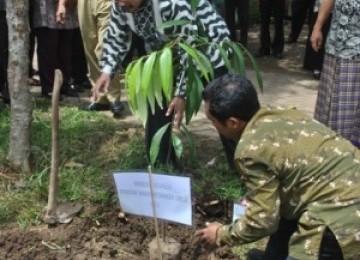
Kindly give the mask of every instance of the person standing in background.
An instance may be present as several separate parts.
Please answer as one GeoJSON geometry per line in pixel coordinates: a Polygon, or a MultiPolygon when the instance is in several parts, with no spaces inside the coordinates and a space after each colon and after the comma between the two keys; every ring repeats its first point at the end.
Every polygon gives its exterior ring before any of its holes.
{"type": "Polygon", "coordinates": [[[249,8],[250,0],[224,0],[225,8],[225,20],[229,29],[231,36],[231,41],[238,41],[237,37],[236,14],[237,14],[238,21],[240,32],[240,37],[239,42],[246,47],[247,43],[249,23],[249,8]]]}
{"type": "MultiPolygon", "coordinates": [[[[323,0],[316,0],[313,11],[314,11],[312,17],[309,29],[308,36],[305,53],[303,67],[304,69],[312,71],[314,79],[320,79],[321,72],[322,70],[325,52],[325,46],[323,45],[320,47],[318,51],[314,51],[314,49],[312,48],[310,39],[314,25],[317,19],[320,4],[323,0]]],[[[322,29],[323,37],[326,38],[328,34],[330,28],[331,18],[331,14],[327,19],[322,29]]]]}
{"type": "Polygon", "coordinates": [[[283,22],[284,18],[285,0],[259,0],[260,20],[260,47],[257,54],[254,56],[259,57],[267,56],[271,54],[276,58],[279,59],[283,58],[284,40],[284,29],[283,22]],[[275,20],[274,37],[271,42],[270,29],[270,22],[272,14],[273,14],[275,20]]]}
{"type": "MultiPolygon", "coordinates": [[[[78,0],[77,5],[80,29],[83,41],[85,53],[88,65],[90,81],[93,87],[97,79],[101,74],[101,71],[99,63],[103,52],[103,39],[109,24],[111,6],[113,1],[109,0],[78,0]]],[[[114,72],[114,77],[109,87],[108,91],[96,99],[92,98],[91,102],[87,102],[79,107],[80,109],[88,111],[98,111],[109,110],[113,113],[114,117],[121,117],[123,113],[124,107],[120,101],[121,91],[121,78],[118,72],[114,72]]],[[[63,23],[66,16],[66,7],[57,13],[57,20],[63,23]]],[[[65,6],[66,0],[60,0],[59,5],[65,6]]]]}
{"type": "Polygon", "coordinates": [[[326,39],[324,64],[320,79],[314,117],[317,120],[328,126],[336,132],[353,143],[356,147],[360,148],[360,46],[360,0],[325,0],[321,4],[316,22],[313,29],[311,39],[312,46],[315,51],[319,51],[325,41],[323,30],[326,23],[332,12],[332,18],[329,32],[326,39]]]}
{"type": "Polygon", "coordinates": [[[73,29],[78,27],[77,13],[74,7],[70,8],[66,19],[66,23],[62,24],[57,23],[56,16],[58,2],[53,0],[34,0],[34,10],[33,19],[34,31],[37,38],[38,50],[37,48],[40,81],[42,89],[41,93],[43,97],[50,98],[52,94],[54,78],[54,73],[55,69],[60,69],[63,75],[63,84],[61,88],[60,93],[67,96],[78,97],[78,93],[70,87],[71,66],[73,29]]]}
{"type": "Polygon", "coordinates": [[[309,25],[310,23],[315,0],[292,0],[291,3],[291,31],[286,43],[291,44],[292,44],[297,42],[301,32],[303,26],[305,22],[307,17],[308,17],[309,25]]]}

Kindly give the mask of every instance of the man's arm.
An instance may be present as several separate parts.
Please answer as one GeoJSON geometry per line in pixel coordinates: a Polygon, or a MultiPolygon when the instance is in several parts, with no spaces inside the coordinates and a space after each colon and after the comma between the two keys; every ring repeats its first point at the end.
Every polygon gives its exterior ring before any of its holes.
{"type": "Polygon", "coordinates": [[[102,58],[100,62],[102,72],[108,74],[113,74],[118,65],[121,64],[130,48],[131,42],[131,31],[129,27],[126,22],[127,20],[125,13],[118,9],[115,3],[113,3],[110,16],[110,20],[107,32],[103,41],[103,53],[102,58]]]}
{"type": "Polygon", "coordinates": [[[119,64],[121,64],[130,48],[131,42],[131,32],[129,27],[126,22],[127,19],[125,13],[118,9],[115,3],[113,3],[110,16],[110,20],[108,28],[103,41],[103,54],[100,63],[102,73],[96,82],[92,90],[94,99],[97,100],[100,95],[100,92],[107,91],[110,84],[111,79],[111,75],[114,74],[116,69],[119,64]]]}
{"type": "Polygon", "coordinates": [[[233,245],[240,245],[242,244],[256,241],[275,232],[278,226],[280,215],[280,200],[278,194],[279,184],[276,175],[269,170],[268,166],[260,162],[249,159],[239,163],[243,173],[244,180],[247,190],[249,191],[246,197],[247,202],[247,206],[245,214],[243,217],[228,225],[220,225],[217,223],[211,224],[207,223],[207,228],[197,231],[197,235],[211,244],[215,244],[220,245],[224,244],[233,245]]]}

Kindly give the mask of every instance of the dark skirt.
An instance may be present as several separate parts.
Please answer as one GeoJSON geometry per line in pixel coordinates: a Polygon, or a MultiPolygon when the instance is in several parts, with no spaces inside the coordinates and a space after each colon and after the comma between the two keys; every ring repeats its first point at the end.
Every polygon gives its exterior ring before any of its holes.
{"type": "Polygon", "coordinates": [[[339,134],[350,141],[360,149],[360,65],[360,61],[355,61],[338,58],[325,54],[323,69],[321,76],[316,104],[314,118],[322,123],[326,125],[339,134]]]}

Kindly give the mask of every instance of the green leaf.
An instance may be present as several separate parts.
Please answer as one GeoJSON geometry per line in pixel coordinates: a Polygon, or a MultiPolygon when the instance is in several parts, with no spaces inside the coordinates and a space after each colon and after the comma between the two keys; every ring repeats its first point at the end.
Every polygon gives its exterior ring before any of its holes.
{"type": "Polygon", "coordinates": [[[173,60],[172,56],[172,52],[170,48],[165,48],[162,52],[160,56],[158,66],[159,64],[159,68],[161,83],[164,93],[168,101],[172,100],[171,99],[172,94],[173,78],[173,63],[172,65],[173,60]]]}
{"type": "Polygon", "coordinates": [[[143,91],[144,94],[146,95],[151,79],[154,67],[154,64],[156,60],[157,52],[152,52],[148,57],[144,63],[141,80],[141,87],[143,91]]]}
{"type": "Polygon", "coordinates": [[[161,30],[172,27],[186,25],[184,24],[189,24],[190,22],[190,20],[186,19],[179,19],[177,20],[170,20],[165,22],[160,25],[159,25],[157,29],[160,30],[161,30]]]}
{"type": "Polygon", "coordinates": [[[140,59],[132,63],[132,65],[128,66],[126,70],[126,76],[125,76],[127,83],[126,85],[129,98],[129,103],[131,111],[135,114],[138,108],[137,95],[137,94],[140,90],[141,82],[141,74],[142,68],[143,62],[142,64],[143,59],[141,57],[140,59]]]}
{"type": "Polygon", "coordinates": [[[154,93],[157,103],[162,110],[163,108],[163,93],[161,83],[159,68],[159,60],[157,60],[155,68],[152,79],[152,90],[154,93]]]}
{"type": "Polygon", "coordinates": [[[242,47],[244,52],[246,53],[250,60],[255,72],[258,83],[259,90],[262,92],[263,92],[263,82],[259,67],[258,66],[255,59],[254,58],[251,54],[246,48],[242,47]]]}
{"type": "Polygon", "coordinates": [[[189,45],[185,43],[179,43],[179,46],[188,54],[192,57],[194,62],[199,68],[202,73],[202,74],[207,81],[210,81],[210,79],[208,75],[208,72],[205,65],[202,62],[199,57],[198,52],[195,48],[193,48],[189,45]]]}
{"type": "Polygon", "coordinates": [[[180,127],[180,131],[185,137],[185,138],[189,145],[190,152],[190,156],[191,158],[195,158],[196,152],[196,148],[194,139],[192,135],[185,125],[182,125],[181,129],[180,127]]]}
{"type": "Polygon", "coordinates": [[[246,72],[245,70],[245,66],[244,57],[242,51],[238,45],[236,43],[232,42],[228,42],[229,46],[230,46],[234,53],[234,64],[237,70],[237,72],[243,76],[245,76],[246,72]]]}
{"type": "Polygon", "coordinates": [[[154,115],[155,113],[155,86],[152,84],[150,84],[148,88],[147,95],[146,95],[150,108],[152,114],[154,115]]]}
{"type": "Polygon", "coordinates": [[[136,101],[139,109],[135,110],[135,115],[139,118],[145,128],[148,116],[148,106],[146,97],[142,91],[139,91],[136,96],[136,101]]]}
{"type": "Polygon", "coordinates": [[[205,66],[208,73],[208,75],[209,73],[212,80],[214,77],[214,69],[212,64],[210,60],[211,59],[209,59],[200,51],[198,51],[198,54],[201,61],[204,66],[205,66]]]}
{"type": "Polygon", "coordinates": [[[227,51],[219,44],[216,44],[215,46],[219,51],[225,64],[225,65],[230,72],[232,70],[232,66],[230,61],[229,59],[229,55],[227,51]]]}
{"type": "Polygon", "coordinates": [[[151,141],[150,152],[150,162],[153,166],[155,164],[158,154],[159,154],[160,144],[164,134],[171,123],[168,123],[162,127],[156,132],[151,141]]]}
{"type": "Polygon", "coordinates": [[[172,143],[174,148],[175,154],[178,159],[180,159],[182,154],[183,154],[183,145],[181,140],[179,136],[174,132],[173,131],[171,135],[172,139],[172,143]]]}
{"type": "Polygon", "coordinates": [[[192,93],[191,96],[194,100],[194,111],[195,115],[199,110],[202,102],[202,93],[204,88],[202,80],[201,80],[197,74],[195,74],[195,81],[192,89],[192,93]]]}
{"type": "Polygon", "coordinates": [[[186,79],[187,77],[186,86],[186,101],[187,99],[185,110],[185,116],[186,124],[188,124],[190,122],[195,110],[194,108],[195,100],[194,101],[191,97],[192,91],[194,84],[196,71],[191,57],[189,57],[188,60],[188,67],[186,71],[186,79]]]}

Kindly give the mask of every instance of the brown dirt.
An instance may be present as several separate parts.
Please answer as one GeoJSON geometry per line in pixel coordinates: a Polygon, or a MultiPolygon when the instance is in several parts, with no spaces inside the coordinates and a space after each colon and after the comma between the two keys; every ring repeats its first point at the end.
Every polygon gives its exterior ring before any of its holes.
{"type": "MultiPolygon", "coordinates": [[[[115,204],[97,208],[93,215],[101,214],[101,217],[96,220],[88,218],[76,217],[70,224],[53,226],[43,225],[26,230],[15,228],[11,229],[7,228],[0,231],[0,259],[72,259],[76,260],[95,259],[149,259],[148,245],[156,236],[154,224],[153,220],[134,216],[126,216],[126,219],[118,217],[118,208],[115,204]]],[[[194,219],[195,223],[193,227],[169,223],[161,221],[159,225],[164,238],[172,238],[181,244],[181,259],[208,259],[212,255],[216,255],[218,259],[239,259],[234,256],[229,248],[220,248],[215,251],[207,248],[194,237],[195,230],[201,227],[205,221],[210,221],[217,220],[221,221],[225,219],[223,204],[220,204],[215,211],[218,218],[205,218],[201,213],[196,213],[194,219]]]]}

